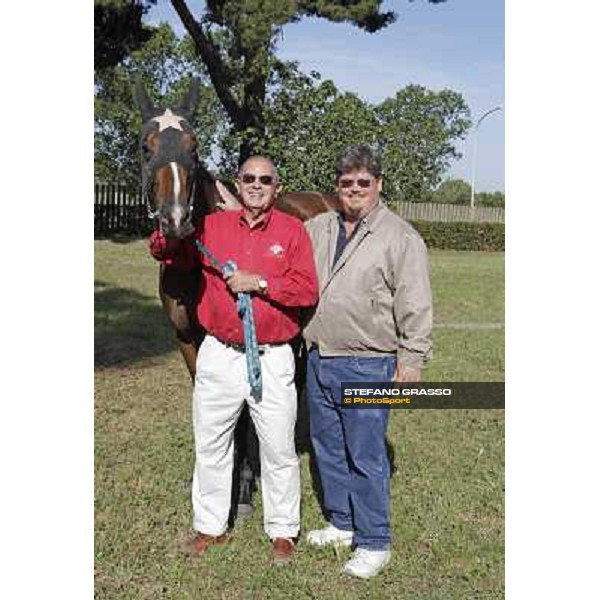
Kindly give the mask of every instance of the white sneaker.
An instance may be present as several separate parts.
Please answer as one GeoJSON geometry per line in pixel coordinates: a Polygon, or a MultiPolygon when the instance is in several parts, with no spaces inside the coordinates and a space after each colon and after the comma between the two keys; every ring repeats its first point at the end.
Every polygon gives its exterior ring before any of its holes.
{"type": "Polygon", "coordinates": [[[391,556],[390,550],[370,550],[358,547],[355,551],[351,559],[346,564],[342,570],[342,573],[361,578],[367,578],[375,576],[389,563],[391,556]]]}
{"type": "Polygon", "coordinates": [[[307,535],[307,544],[315,546],[337,545],[346,546],[350,546],[353,538],[353,531],[341,530],[330,524],[325,528],[310,531],[307,535]]]}

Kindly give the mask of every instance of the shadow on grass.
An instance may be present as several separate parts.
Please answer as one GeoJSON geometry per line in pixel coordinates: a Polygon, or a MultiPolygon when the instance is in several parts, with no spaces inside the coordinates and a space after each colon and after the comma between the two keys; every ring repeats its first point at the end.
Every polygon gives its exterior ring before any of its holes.
{"type": "Polygon", "coordinates": [[[95,281],[95,367],[126,366],[142,360],[161,356],[176,349],[176,345],[173,332],[156,298],[143,295],[131,289],[114,287],[101,281],[95,281]]]}

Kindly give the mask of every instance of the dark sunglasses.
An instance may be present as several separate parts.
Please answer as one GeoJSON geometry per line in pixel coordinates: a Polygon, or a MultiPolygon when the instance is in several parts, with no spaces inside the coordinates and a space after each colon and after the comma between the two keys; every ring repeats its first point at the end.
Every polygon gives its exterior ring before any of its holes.
{"type": "Polygon", "coordinates": [[[262,185],[268,186],[272,185],[274,181],[274,177],[270,175],[263,175],[257,176],[253,174],[244,174],[241,178],[242,183],[247,184],[251,184],[255,182],[257,178],[262,185]]]}
{"type": "Polygon", "coordinates": [[[339,187],[347,189],[352,187],[355,183],[361,188],[365,189],[371,187],[372,179],[350,179],[346,178],[339,180],[339,187]]]}

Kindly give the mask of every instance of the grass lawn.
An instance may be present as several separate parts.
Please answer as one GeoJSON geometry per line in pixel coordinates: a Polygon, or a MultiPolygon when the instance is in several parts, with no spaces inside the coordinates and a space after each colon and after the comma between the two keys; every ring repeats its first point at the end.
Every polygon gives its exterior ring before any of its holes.
{"type": "MultiPolygon", "coordinates": [[[[142,242],[96,241],[95,328],[96,341],[95,404],[96,417],[95,458],[96,521],[95,554],[96,597],[100,599],[225,599],[332,598],[482,599],[504,598],[504,411],[487,410],[432,410],[392,411],[388,436],[394,457],[395,470],[392,480],[393,559],[382,575],[365,583],[337,575],[350,551],[314,550],[300,541],[294,565],[277,571],[269,566],[270,548],[262,530],[260,494],[256,511],[248,520],[237,525],[229,545],[216,548],[200,560],[191,561],[181,554],[180,543],[191,530],[189,483],[193,462],[191,419],[191,385],[157,298],[157,268],[142,242]]],[[[504,255],[500,253],[449,252],[430,252],[435,316],[435,356],[425,373],[429,381],[502,381],[504,377],[504,255]]],[[[302,532],[325,524],[311,485],[308,454],[302,454],[302,532]]]]}

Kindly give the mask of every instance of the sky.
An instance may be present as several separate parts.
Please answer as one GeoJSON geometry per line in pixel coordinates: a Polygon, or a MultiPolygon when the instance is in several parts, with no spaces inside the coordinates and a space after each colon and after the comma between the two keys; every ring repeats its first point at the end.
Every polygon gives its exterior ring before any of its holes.
{"type": "MultiPolygon", "coordinates": [[[[504,0],[449,0],[441,4],[431,4],[425,0],[388,0],[383,3],[382,10],[392,10],[399,15],[395,23],[372,35],[348,24],[313,18],[286,25],[277,44],[277,54],[281,59],[298,61],[303,71],[317,70],[325,79],[332,79],[338,89],[355,93],[368,102],[378,103],[409,84],[419,84],[436,91],[447,88],[462,94],[470,109],[474,124],[487,111],[498,106],[503,107],[484,119],[477,130],[476,173],[475,183],[476,191],[504,191],[504,143],[504,0]]],[[[454,162],[445,176],[459,178],[472,182],[474,127],[465,140],[455,145],[464,157],[454,162]]],[[[159,0],[145,18],[148,23],[169,22],[179,36],[185,32],[169,0],[159,0]]],[[[188,6],[197,16],[204,4],[201,0],[188,0],[188,6]]]]}

